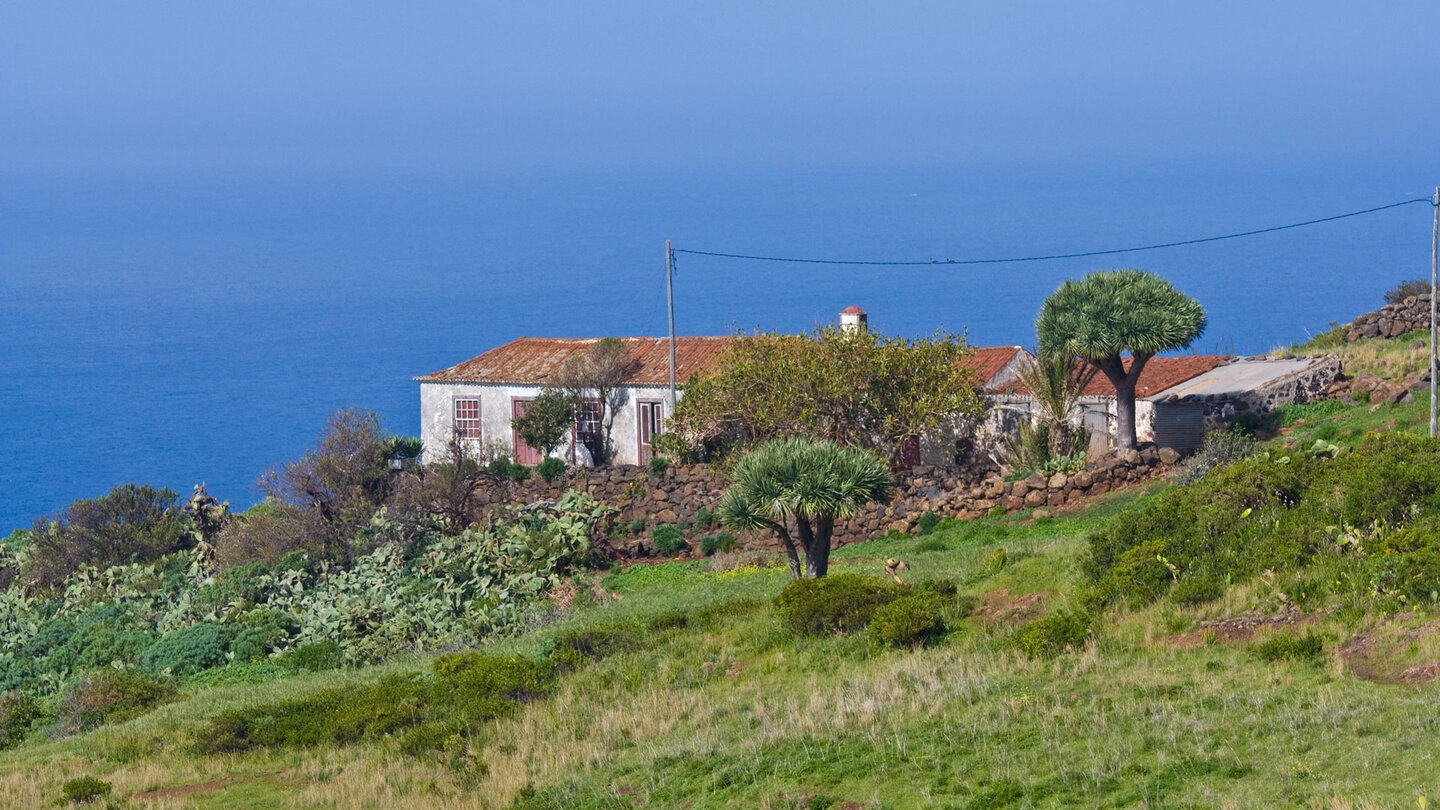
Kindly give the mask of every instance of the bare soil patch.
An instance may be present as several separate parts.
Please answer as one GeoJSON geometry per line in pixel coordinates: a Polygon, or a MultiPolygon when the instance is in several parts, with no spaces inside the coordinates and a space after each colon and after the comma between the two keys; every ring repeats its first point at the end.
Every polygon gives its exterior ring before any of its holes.
{"type": "Polygon", "coordinates": [[[1440,674],[1440,660],[1408,664],[1403,659],[1405,652],[1414,645],[1440,632],[1440,619],[1415,628],[1405,628],[1394,625],[1388,625],[1360,634],[1340,648],[1337,653],[1349,671],[1362,679],[1379,683],[1402,684],[1421,684],[1433,682],[1440,674]]]}
{"type": "Polygon", "coordinates": [[[1305,614],[1295,608],[1275,614],[1267,615],[1255,613],[1247,613],[1225,619],[1202,621],[1196,629],[1186,633],[1157,638],[1154,643],[1178,647],[1202,646],[1211,642],[1228,643],[1248,640],[1260,631],[1290,627],[1299,627],[1313,624],[1320,618],[1319,614],[1305,614]]]}
{"type": "Polygon", "coordinates": [[[1043,603],[1056,592],[1037,592],[1015,595],[1008,589],[1000,589],[981,595],[981,604],[976,610],[974,614],[980,624],[985,625],[1004,623],[1022,623],[1038,617],[1043,613],[1043,603]]]}

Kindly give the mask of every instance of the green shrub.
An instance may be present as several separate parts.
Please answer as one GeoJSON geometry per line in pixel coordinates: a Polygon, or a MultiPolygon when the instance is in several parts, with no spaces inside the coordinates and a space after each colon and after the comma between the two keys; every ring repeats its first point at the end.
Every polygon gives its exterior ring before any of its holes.
{"type": "Polygon", "coordinates": [[[642,648],[642,638],[638,628],[628,624],[618,623],[603,623],[587,628],[564,632],[556,637],[552,657],[557,664],[567,670],[577,669],[587,663],[600,660],[618,653],[642,648]]]}
{"type": "Polygon", "coordinates": [[[648,463],[649,472],[656,477],[660,477],[664,475],[670,463],[669,459],[663,456],[652,456],[648,463]]]}
{"type": "Polygon", "coordinates": [[[1031,622],[1020,629],[1015,638],[1016,646],[1029,657],[1040,659],[1052,658],[1070,649],[1079,649],[1092,633],[1094,621],[1093,615],[1082,611],[1058,611],[1031,622]]]}
{"type": "Polygon", "coordinates": [[[840,574],[817,579],[793,580],[785,586],[774,602],[781,619],[794,632],[813,635],[855,632],[867,626],[878,608],[907,594],[910,588],[877,578],[853,574],[840,574]]]}
{"type": "Polygon", "coordinates": [[[918,593],[901,597],[876,609],[867,629],[868,635],[875,641],[893,646],[918,646],[923,645],[943,635],[945,628],[942,612],[944,604],[940,596],[933,593],[918,593]]]}
{"type": "Polygon", "coordinates": [[[522,464],[518,463],[511,463],[507,468],[506,475],[511,479],[517,482],[527,480],[531,474],[531,469],[522,464]]]}
{"type": "Polygon", "coordinates": [[[1174,584],[1170,591],[1170,598],[1175,602],[1182,605],[1197,605],[1213,601],[1220,598],[1224,595],[1226,588],[1224,580],[1214,576],[1194,576],[1185,578],[1174,584]]]}
{"type": "Polygon", "coordinates": [[[650,539],[657,552],[664,556],[674,556],[686,546],[683,534],[679,527],[672,524],[661,524],[651,530],[650,539]]]}
{"type": "Polygon", "coordinates": [[[1008,561],[1008,553],[1005,547],[998,547],[989,554],[982,563],[978,574],[983,577],[994,575],[1004,568],[1008,561]]]}
{"type": "Polygon", "coordinates": [[[1366,544],[1365,552],[1370,555],[1368,561],[1375,591],[1394,596],[1411,605],[1440,602],[1440,534],[1413,528],[1398,531],[1366,544]]]}
{"type": "Polygon", "coordinates": [[[503,656],[487,655],[473,652],[439,656],[432,664],[432,670],[441,680],[442,687],[447,690],[462,693],[469,699],[477,698],[528,701],[547,693],[555,678],[556,667],[554,662],[517,655],[503,656]]]}
{"type": "Polygon", "coordinates": [[[185,679],[183,683],[187,689],[206,688],[214,686],[265,683],[293,676],[297,673],[296,669],[274,661],[235,662],[227,666],[205,670],[185,679]]]}
{"type": "Polygon", "coordinates": [[[953,579],[945,578],[932,578],[917,583],[913,588],[919,593],[929,593],[948,601],[952,601],[957,598],[959,586],[953,579]]]}
{"type": "Polygon", "coordinates": [[[91,674],[74,685],[61,695],[57,717],[61,734],[79,733],[107,722],[118,722],[139,715],[160,704],[178,699],[179,695],[172,687],[137,672],[111,669],[106,669],[91,674]]]}
{"type": "Polygon", "coordinates": [[[646,523],[644,518],[634,518],[629,524],[629,529],[632,536],[641,534],[644,531],[646,523]]]}
{"type": "Polygon", "coordinates": [[[717,519],[712,511],[702,506],[696,512],[693,519],[694,524],[696,528],[703,529],[713,528],[717,519]]]}
{"type": "Polygon", "coordinates": [[[563,459],[555,457],[547,457],[540,462],[536,467],[536,471],[542,479],[548,483],[553,483],[565,473],[566,469],[566,465],[563,459]]]}
{"type": "Polygon", "coordinates": [[[1430,281],[1422,279],[1401,281],[1396,287],[1384,293],[1384,299],[1387,304],[1398,304],[1404,302],[1406,298],[1423,295],[1429,295],[1431,291],[1430,281]]]}
{"type": "Polygon", "coordinates": [[[230,642],[230,634],[227,628],[212,622],[204,622],[172,630],[141,655],[141,664],[147,671],[181,677],[213,667],[222,666],[228,661],[226,653],[230,642]]]}
{"type": "Polygon", "coordinates": [[[732,532],[727,531],[704,536],[701,540],[700,545],[701,552],[708,557],[718,552],[727,553],[737,550],[739,546],[735,536],[732,532]]]}
{"type": "Polygon", "coordinates": [[[279,659],[279,663],[302,671],[317,672],[340,668],[346,664],[343,650],[336,642],[325,640],[326,641],[311,642],[300,645],[284,653],[279,659]]]}
{"type": "Polygon", "coordinates": [[[651,631],[660,631],[683,628],[689,626],[690,615],[682,610],[668,610],[652,616],[645,621],[645,628],[651,631]]]}
{"type": "Polygon", "coordinates": [[[1324,647],[1322,638],[1311,631],[1302,636],[1286,631],[1275,635],[1253,647],[1255,654],[1265,661],[1274,662],[1289,660],[1316,662],[1322,657],[1324,647]]]}
{"type": "Polygon", "coordinates": [[[242,709],[224,711],[212,717],[209,727],[196,739],[196,753],[207,755],[241,752],[257,748],[308,747],[329,743],[338,744],[352,743],[364,738],[384,736],[412,726],[420,721],[422,709],[431,698],[432,686],[412,677],[390,676],[372,684],[347,686],[321,691],[302,698],[242,709]]]}
{"type": "Polygon", "coordinates": [[[493,477],[498,479],[509,477],[509,473],[512,462],[508,456],[501,455],[489,461],[486,467],[488,473],[493,477]]]}
{"type": "Polygon", "coordinates": [[[917,521],[917,536],[925,536],[931,534],[942,520],[942,516],[930,511],[925,511],[917,521]]]}
{"type": "Polygon", "coordinates": [[[949,546],[945,540],[939,537],[929,536],[917,541],[911,548],[916,552],[930,552],[947,550],[949,546]]]}
{"type": "Polygon", "coordinates": [[[94,802],[109,796],[112,790],[111,783],[92,777],[81,777],[66,781],[62,786],[62,803],[77,804],[94,802]]]}
{"type": "Polygon", "coordinates": [[[39,702],[32,696],[20,692],[10,691],[0,694],[0,751],[19,745],[29,733],[34,722],[46,716],[39,702]]]}
{"type": "Polygon", "coordinates": [[[24,577],[42,586],[57,586],[83,563],[102,569],[114,565],[151,561],[194,544],[186,529],[177,494],[171,490],[144,485],[127,484],[116,487],[103,497],[73,502],[52,520],[41,519],[30,532],[30,551],[24,566],[24,577]]]}

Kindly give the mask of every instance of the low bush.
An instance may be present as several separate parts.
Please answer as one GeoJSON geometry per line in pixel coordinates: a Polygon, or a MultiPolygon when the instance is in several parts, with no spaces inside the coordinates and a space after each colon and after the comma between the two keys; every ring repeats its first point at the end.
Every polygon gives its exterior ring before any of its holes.
{"type": "Polygon", "coordinates": [[[1189,457],[1175,480],[1183,484],[1190,484],[1202,479],[1214,468],[1253,456],[1258,450],[1252,433],[1259,427],[1258,421],[1246,429],[1237,418],[1236,426],[1206,433],[1201,448],[1189,457]]]}
{"type": "Polygon", "coordinates": [[[1404,302],[1406,298],[1424,295],[1428,296],[1431,291],[1431,285],[1428,280],[1420,279],[1403,281],[1383,295],[1387,304],[1398,304],[1404,302]]]}
{"type": "Polygon", "coordinates": [[[945,631],[945,624],[942,613],[944,603],[941,597],[934,593],[918,593],[896,599],[877,608],[867,628],[867,634],[875,641],[893,646],[921,646],[943,635],[945,631]]]}
{"type": "Polygon", "coordinates": [[[738,543],[734,534],[727,531],[704,536],[701,540],[700,547],[702,554],[709,556],[717,553],[727,553],[735,551],[738,547],[738,543]]]}
{"type": "Polygon", "coordinates": [[[793,580],[785,586],[774,602],[780,618],[794,632],[813,635],[855,632],[867,626],[878,608],[905,595],[910,591],[908,587],[877,578],[855,574],[838,574],[818,579],[793,580]]]}
{"type": "Polygon", "coordinates": [[[716,517],[712,511],[702,506],[696,512],[693,519],[694,526],[699,529],[706,529],[713,528],[717,521],[716,517]]]}
{"type": "Polygon", "coordinates": [[[20,692],[11,691],[0,694],[0,751],[21,744],[29,733],[35,721],[41,719],[45,714],[39,702],[32,696],[20,692]]]}
{"type": "Polygon", "coordinates": [[[585,664],[602,659],[621,652],[642,648],[642,636],[638,628],[632,625],[620,623],[604,623],[586,628],[564,632],[556,637],[551,656],[560,667],[569,670],[577,669],[585,664]]]}
{"type": "Polygon", "coordinates": [[[644,531],[646,523],[644,518],[636,518],[629,522],[630,535],[638,535],[644,531]]]}
{"type": "Polygon", "coordinates": [[[555,457],[547,457],[538,464],[535,469],[536,473],[546,482],[552,484],[564,474],[566,470],[566,465],[563,459],[555,457]]]}
{"type": "Polygon", "coordinates": [[[1174,584],[1170,591],[1170,597],[1175,603],[1183,605],[1197,605],[1213,601],[1223,596],[1226,589],[1224,580],[1214,576],[1198,576],[1185,578],[1174,584]]]}
{"type": "Polygon", "coordinates": [[[93,728],[107,722],[118,722],[141,714],[158,705],[178,699],[179,695],[173,688],[161,682],[134,671],[106,669],[87,676],[61,695],[57,716],[60,734],[73,734],[93,728]]]}
{"type": "Polygon", "coordinates": [[[958,590],[958,585],[953,579],[945,578],[932,578],[917,583],[914,587],[917,592],[932,594],[948,601],[952,601],[957,598],[958,590]]]}
{"type": "Polygon", "coordinates": [[[931,534],[941,522],[943,518],[939,515],[930,511],[925,511],[917,521],[917,527],[916,536],[925,536],[931,534]]]}
{"type": "Polygon", "coordinates": [[[654,456],[649,459],[648,466],[649,472],[656,477],[660,477],[664,475],[670,463],[669,459],[663,456],[654,456]]]}
{"type": "Polygon", "coordinates": [[[680,528],[672,524],[662,524],[651,529],[650,540],[658,553],[664,556],[673,556],[679,553],[685,546],[684,535],[680,528]]]}
{"type": "Polygon", "coordinates": [[[1395,597],[1400,601],[1411,605],[1440,603],[1440,533],[1411,528],[1392,533],[1366,544],[1365,550],[1370,556],[1368,561],[1375,591],[1395,597]]]}
{"type": "Polygon", "coordinates": [[[66,781],[62,786],[62,792],[61,803],[78,804],[96,802],[109,796],[112,790],[111,783],[92,777],[82,777],[66,781]]]}
{"type": "Polygon", "coordinates": [[[926,552],[943,551],[948,549],[949,545],[943,538],[931,536],[927,536],[917,541],[912,547],[913,551],[918,552],[926,552]]]}
{"type": "Polygon", "coordinates": [[[1049,614],[1022,627],[1015,636],[1015,645],[1030,658],[1045,659],[1052,658],[1068,650],[1079,649],[1093,632],[1094,618],[1092,614],[1082,611],[1069,611],[1063,610],[1049,614]]]}
{"type": "Polygon", "coordinates": [[[1256,645],[1252,650],[1262,659],[1269,662],[1288,660],[1315,662],[1322,658],[1324,646],[1322,638],[1311,631],[1302,636],[1285,630],[1256,645]]]}
{"type": "Polygon", "coordinates": [[[335,642],[327,640],[302,644],[288,651],[279,657],[279,663],[300,670],[312,672],[325,671],[340,668],[346,664],[342,648],[335,642]]]}
{"type": "Polygon", "coordinates": [[[149,672],[182,677],[213,667],[222,666],[228,662],[227,653],[231,637],[228,628],[212,622],[204,622],[172,630],[141,655],[141,664],[149,672]]]}

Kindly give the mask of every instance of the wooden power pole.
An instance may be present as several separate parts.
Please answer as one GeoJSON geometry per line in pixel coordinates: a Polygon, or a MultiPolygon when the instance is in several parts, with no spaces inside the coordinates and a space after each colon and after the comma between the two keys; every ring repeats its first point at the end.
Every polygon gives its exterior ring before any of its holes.
{"type": "Polygon", "coordinates": [[[1432,284],[1430,308],[1430,321],[1431,325],[1430,348],[1430,436],[1435,438],[1440,427],[1440,419],[1437,419],[1437,381],[1437,352],[1437,307],[1440,303],[1436,288],[1440,286],[1440,256],[1440,186],[1437,186],[1433,200],[1434,210],[1434,219],[1432,233],[1432,284]]]}
{"type": "MultiPolygon", "coordinates": [[[[666,419],[673,415],[676,407],[676,352],[673,297],[673,252],[670,240],[666,240],[666,271],[667,301],[669,328],[669,398],[666,419]]],[[[1432,369],[1432,381],[1435,376],[1432,369]]]]}

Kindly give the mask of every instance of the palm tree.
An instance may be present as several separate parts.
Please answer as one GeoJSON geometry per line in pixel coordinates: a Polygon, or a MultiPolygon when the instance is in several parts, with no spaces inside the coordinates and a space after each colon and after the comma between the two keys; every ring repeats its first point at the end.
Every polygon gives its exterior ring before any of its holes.
{"type": "Polygon", "coordinates": [[[1094,272],[1079,280],[1066,280],[1044,303],[1036,323],[1037,336],[1041,351],[1050,356],[1067,355],[1080,357],[1094,363],[1116,389],[1116,435],[1117,453],[1135,448],[1135,388],[1148,359],[1161,352],[1186,347],[1203,332],[1207,319],[1200,304],[1151,272],[1129,269],[1094,272]],[[1121,355],[1128,351],[1133,358],[1127,370],[1121,355]]]}
{"type": "Polygon", "coordinates": [[[718,517],[728,527],[751,530],[771,529],[787,551],[793,578],[826,576],[834,523],[857,513],[867,504],[888,502],[894,484],[886,463],[867,451],[803,437],[767,441],[740,459],[732,475],[732,483],[715,510],[718,517]],[[803,573],[796,545],[797,537],[806,557],[803,573]]]}
{"type": "Polygon", "coordinates": [[[1033,460],[1036,465],[1056,456],[1067,456],[1077,451],[1086,434],[1085,430],[1073,423],[1072,417],[1086,388],[1099,370],[1094,364],[1069,354],[1048,355],[1037,350],[1036,356],[1026,358],[1017,371],[1017,380],[1031,396],[1033,419],[1045,427],[1044,433],[1046,440],[1045,457],[1033,460]]]}

